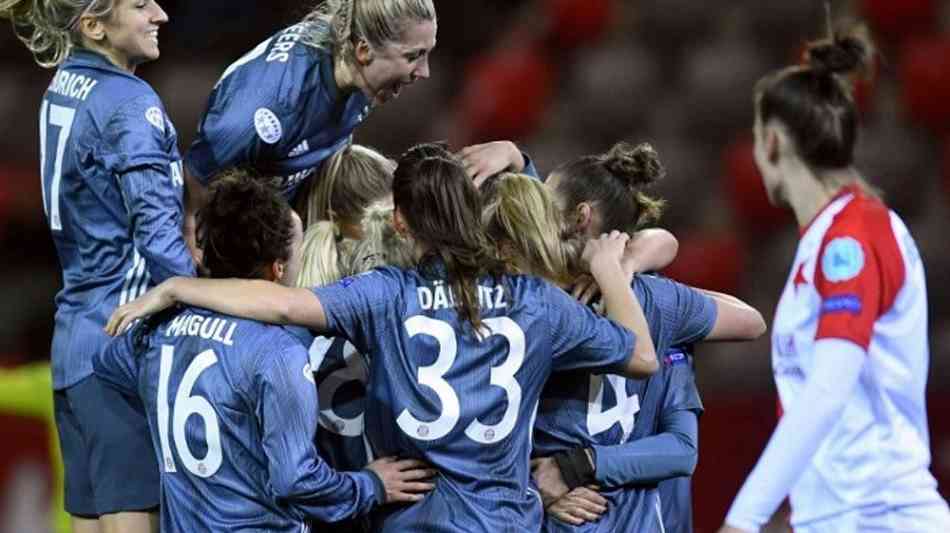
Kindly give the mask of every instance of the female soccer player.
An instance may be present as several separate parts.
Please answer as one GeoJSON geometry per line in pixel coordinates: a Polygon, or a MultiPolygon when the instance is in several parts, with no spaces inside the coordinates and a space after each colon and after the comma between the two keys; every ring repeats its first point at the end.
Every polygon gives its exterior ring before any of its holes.
{"type": "MultiPolygon", "coordinates": [[[[646,380],[635,381],[609,375],[579,376],[572,372],[555,374],[545,387],[535,428],[536,454],[552,458],[535,460],[535,476],[549,509],[544,528],[549,531],[571,530],[592,531],[662,531],[655,490],[646,490],[642,486],[673,477],[691,474],[696,462],[697,416],[702,409],[687,357],[679,349],[665,354],[660,371],[646,380]],[[582,485],[596,482],[606,490],[600,495],[582,485]]],[[[571,272],[572,243],[559,242],[564,227],[559,209],[544,185],[525,176],[507,174],[489,182],[483,189],[486,199],[486,227],[495,241],[529,271],[544,273],[569,285],[576,274],[571,272]]],[[[637,276],[632,287],[641,301],[657,346],[665,349],[675,344],[703,340],[718,326],[718,336],[739,337],[740,313],[750,314],[749,307],[739,310],[727,308],[717,316],[716,305],[708,296],[674,282],[650,276],[637,276]]],[[[655,153],[646,146],[634,148],[619,144],[613,157],[634,156],[650,165],[632,165],[626,172],[645,174],[639,179],[656,179],[662,171],[655,153]]],[[[644,209],[645,200],[632,198],[628,210],[637,219],[637,211],[644,209]]],[[[594,186],[605,176],[593,173],[594,186]]]]}
{"type": "MultiPolygon", "coordinates": [[[[153,441],[161,453],[161,523],[163,531],[233,531],[241,529],[300,532],[307,517],[329,522],[364,514],[380,503],[416,501],[433,485],[420,480],[435,474],[418,461],[387,458],[357,468],[355,472],[336,472],[323,462],[314,445],[318,405],[306,348],[282,328],[193,308],[178,308],[157,316],[110,344],[95,361],[96,375],[131,394],[139,395],[146,408],[153,441]]],[[[298,276],[301,221],[277,192],[241,171],[218,176],[210,189],[211,199],[199,215],[199,235],[208,275],[219,278],[263,279],[288,284],[298,276]]]]}
{"type": "Polygon", "coordinates": [[[228,67],[212,91],[196,137],[186,156],[186,237],[194,239],[194,215],[203,202],[204,190],[211,175],[232,166],[250,166],[267,176],[280,176],[280,187],[290,201],[299,187],[326,159],[349,144],[353,133],[374,107],[397,97],[403,88],[429,76],[429,54],[436,45],[437,19],[432,0],[325,0],[299,23],[283,30],[263,42],[228,67]]]}
{"type": "Polygon", "coordinates": [[[610,369],[635,378],[655,372],[657,363],[643,316],[619,262],[627,238],[618,232],[589,242],[582,257],[603,289],[607,312],[616,322],[599,317],[556,288],[534,277],[507,274],[505,265],[495,259],[480,222],[481,202],[472,181],[457,160],[444,157],[416,157],[410,154],[401,159],[394,178],[395,227],[412,241],[416,266],[409,269],[383,268],[314,290],[288,289],[270,283],[233,280],[191,280],[180,278],[115,314],[110,330],[123,327],[130,320],[179,300],[276,322],[299,324],[316,331],[345,337],[370,358],[370,378],[365,415],[374,451],[424,459],[441,472],[434,490],[423,501],[376,518],[381,531],[495,531],[513,527],[536,531],[541,523],[541,502],[529,488],[530,423],[543,383],[552,370],[574,368],[610,369]]]}
{"type": "Polygon", "coordinates": [[[11,19],[20,37],[42,67],[59,67],[43,98],[39,114],[42,190],[45,210],[63,270],[64,289],[57,295],[54,335],[51,349],[56,418],[65,466],[65,505],[76,531],[97,531],[99,527],[146,531],[158,501],[158,471],[144,420],[134,402],[98,385],[92,373],[92,358],[102,350],[109,339],[101,329],[114,308],[144,292],[147,287],[174,275],[193,275],[195,269],[182,236],[182,176],[176,133],[155,91],[134,74],[138,65],[159,58],[158,29],[169,19],[156,2],[139,0],[0,0],[0,15],[11,19]]]}
{"type": "Polygon", "coordinates": [[[755,157],[771,202],[792,209],[801,231],[800,244],[774,318],[772,338],[772,362],[784,415],[729,511],[722,532],[759,531],[787,495],[792,501],[792,524],[796,532],[850,532],[884,530],[908,532],[950,531],[950,514],[931,474],[925,395],[928,362],[926,286],[923,265],[913,239],[899,217],[888,209],[852,164],[857,132],[857,113],[847,76],[867,64],[874,54],[865,33],[858,31],[809,45],[806,65],[784,68],[761,79],[755,93],[755,157]]]}

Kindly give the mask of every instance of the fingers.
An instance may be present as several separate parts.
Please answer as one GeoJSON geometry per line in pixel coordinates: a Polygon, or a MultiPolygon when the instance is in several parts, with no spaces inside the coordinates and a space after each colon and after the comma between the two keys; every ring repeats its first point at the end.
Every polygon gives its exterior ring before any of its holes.
{"type": "Polygon", "coordinates": [[[401,479],[408,481],[431,478],[439,474],[436,470],[429,468],[419,468],[417,469],[405,470],[401,472],[401,479]]]}
{"type": "Polygon", "coordinates": [[[578,487],[571,493],[578,498],[592,503],[603,508],[605,512],[608,501],[607,499],[597,492],[586,487],[578,487]]]}
{"type": "Polygon", "coordinates": [[[393,462],[395,467],[400,471],[423,469],[429,469],[429,464],[423,461],[416,459],[406,459],[388,458],[393,462]]]}
{"type": "Polygon", "coordinates": [[[402,483],[395,488],[396,491],[406,493],[427,493],[435,488],[435,483],[413,482],[410,483],[402,483]]]}
{"type": "Polygon", "coordinates": [[[388,502],[393,503],[408,503],[421,501],[425,496],[424,494],[412,493],[408,493],[395,491],[388,494],[388,502]]]}
{"type": "Polygon", "coordinates": [[[553,507],[546,511],[559,520],[575,526],[581,525],[586,522],[582,519],[573,515],[562,509],[554,509],[553,507]]]}
{"type": "Polygon", "coordinates": [[[566,496],[567,503],[578,508],[586,512],[594,514],[598,517],[607,511],[607,501],[594,492],[592,498],[590,493],[582,495],[573,491],[566,496]]]}

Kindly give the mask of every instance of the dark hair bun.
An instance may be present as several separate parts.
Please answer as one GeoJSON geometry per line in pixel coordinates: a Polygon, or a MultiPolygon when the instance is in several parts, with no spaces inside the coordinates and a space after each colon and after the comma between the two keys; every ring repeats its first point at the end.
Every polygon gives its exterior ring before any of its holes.
{"type": "Polygon", "coordinates": [[[650,144],[644,143],[635,146],[626,142],[619,142],[610,149],[604,156],[604,166],[616,177],[624,181],[632,188],[640,188],[654,183],[665,175],[665,171],[658,154],[650,144]]]}
{"type": "Polygon", "coordinates": [[[831,40],[823,40],[809,44],[807,51],[807,61],[812,70],[821,75],[830,74],[844,74],[862,70],[867,67],[873,54],[873,46],[865,26],[860,26],[846,36],[837,36],[831,40]]]}

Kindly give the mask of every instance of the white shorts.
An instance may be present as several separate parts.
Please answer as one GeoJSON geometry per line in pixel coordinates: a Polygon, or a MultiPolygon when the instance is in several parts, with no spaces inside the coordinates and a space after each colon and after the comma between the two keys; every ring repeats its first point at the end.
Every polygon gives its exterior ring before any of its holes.
{"type": "Polygon", "coordinates": [[[829,518],[794,526],[793,533],[950,533],[950,512],[946,502],[934,504],[894,507],[881,511],[860,509],[843,513],[829,518]]]}

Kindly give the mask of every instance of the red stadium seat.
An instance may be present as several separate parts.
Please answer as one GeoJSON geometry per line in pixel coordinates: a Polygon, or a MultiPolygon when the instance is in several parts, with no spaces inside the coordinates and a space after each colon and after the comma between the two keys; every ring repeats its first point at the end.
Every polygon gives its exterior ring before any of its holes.
{"type": "Polygon", "coordinates": [[[785,210],[774,207],[770,204],[759,172],[754,159],[754,143],[749,137],[734,142],[725,148],[722,157],[722,186],[728,196],[739,227],[744,233],[755,236],[765,236],[790,222],[790,216],[785,210]]]}
{"type": "Polygon", "coordinates": [[[721,234],[688,234],[680,237],[680,243],[678,255],[674,262],[664,270],[664,274],[686,284],[713,290],[730,293],[737,293],[740,277],[743,273],[747,252],[745,244],[733,233],[723,233],[721,234]]]}
{"type": "Polygon", "coordinates": [[[911,119],[938,134],[950,133],[950,37],[942,36],[910,42],[904,50],[900,67],[900,78],[903,82],[903,102],[911,119]]]}
{"type": "Polygon", "coordinates": [[[864,16],[870,23],[877,37],[896,43],[900,43],[909,37],[923,33],[928,33],[933,29],[937,14],[937,2],[933,0],[861,0],[861,9],[864,16]]]}
{"type": "Polygon", "coordinates": [[[603,37],[615,16],[617,4],[616,0],[547,0],[547,7],[551,22],[552,40],[565,48],[570,48],[593,43],[603,37]]]}

